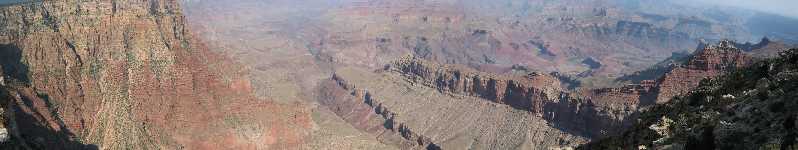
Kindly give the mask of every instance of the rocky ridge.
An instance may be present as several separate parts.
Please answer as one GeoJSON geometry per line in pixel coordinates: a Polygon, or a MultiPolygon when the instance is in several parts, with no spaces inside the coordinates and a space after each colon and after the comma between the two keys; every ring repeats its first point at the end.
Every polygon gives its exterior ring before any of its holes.
{"type": "Polygon", "coordinates": [[[696,51],[686,64],[677,66],[657,80],[658,84],[658,95],[656,101],[658,103],[666,102],[674,96],[683,94],[698,86],[699,81],[705,78],[717,76],[730,71],[746,66],[752,62],[752,57],[745,53],[740,49],[735,47],[733,42],[727,40],[723,40],[716,45],[710,45],[696,51]]]}
{"type": "Polygon", "coordinates": [[[533,149],[566,147],[585,142],[583,137],[574,135],[548,124],[545,118],[531,113],[527,110],[517,109],[510,106],[489,101],[479,97],[461,94],[436,92],[436,88],[429,87],[419,84],[409,82],[400,74],[382,71],[376,72],[364,71],[352,68],[340,68],[333,77],[321,87],[322,96],[318,99],[325,105],[352,125],[375,134],[381,142],[405,148],[411,147],[422,148],[433,146],[445,149],[490,148],[510,148],[533,149]]]}
{"type": "Polygon", "coordinates": [[[642,113],[639,121],[629,130],[620,135],[595,141],[580,147],[582,149],[622,149],[643,148],[668,149],[796,149],[797,133],[796,127],[798,112],[791,108],[798,107],[795,100],[796,78],[795,70],[798,63],[798,49],[792,49],[782,53],[776,58],[758,61],[746,67],[729,72],[717,78],[702,80],[696,89],[682,96],[678,96],[668,102],[656,105],[646,110],[642,113]]]}
{"type": "Polygon", "coordinates": [[[430,87],[435,88],[440,92],[444,92],[478,97],[502,104],[506,104],[521,109],[538,113],[542,113],[543,109],[543,102],[559,101],[556,99],[561,96],[561,86],[559,80],[549,75],[537,73],[531,73],[524,77],[507,76],[503,76],[476,71],[464,66],[452,65],[441,65],[411,56],[407,56],[400,59],[384,69],[404,75],[412,83],[421,84],[430,87]]]}
{"type": "Polygon", "coordinates": [[[420,84],[437,89],[441,92],[477,97],[495,103],[507,105],[520,110],[530,111],[533,115],[542,117],[556,126],[577,135],[589,137],[600,137],[610,133],[615,133],[618,128],[623,126],[626,118],[634,113],[637,108],[637,99],[616,99],[608,97],[586,97],[563,89],[558,79],[551,75],[539,73],[531,73],[525,76],[499,75],[475,71],[456,65],[440,65],[412,57],[407,57],[396,62],[390,67],[389,71],[401,74],[411,83],[420,84]]]}
{"type": "MultiPolygon", "coordinates": [[[[439,113],[448,114],[452,112],[445,107],[459,106],[463,107],[486,103],[503,109],[508,108],[513,112],[519,111],[526,112],[517,117],[525,118],[529,117],[536,124],[542,124],[573,136],[582,137],[586,140],[597,139],[618,134],[635,123],[640,110],[657,103],[657,99],[685,94],[672,89],[691,89],[695,87],[691,83],[715,76],[748,65],[752,59],[748,54],[733,46],[733,42],[724,40],[714,45],[707,45],[687,58],[685,65],[674,65],[668,72],[658,79],[643,80],[638,83],[617,87],[590,89],[578,88],[572,91],[565,88],[556,74],[547,74],[532,72],[525,75],[499,74],[478,71],[467,66],[452,64],[440,64],[413,56],[403,57],[384,67],[373,71],[352,71],[357,69],[338,69],[328,82],[324,84],[322,92],[327,97],[319,97],[320,101],[357,128],[377,134],[386,143],[398,142],[401,147],[428,147],[455,148],[442,135],[453,134],[435,130],[430,131],[429,119],[437,120],[438,116],[418,109],[445,109],[439,113]],[[434,94],[427,92],[413,93],[434,90],[434,94]],[[408,119],[407,115],[415,116],[408,119]],[[403,128],[395,128],[399,125],[403,128]]],[[[532,147],[551,147],[566,146],[583,141],[576,139],[567,140],[557,143],[551,143],[544,139],[531,138],[532,147]]],[[[524,135],[508,134],[504,136],[517,138],[524,135]]],[[[475,112],[487,111],[477,108],[471,108],[475,112]]],[[[513,142],[507,141],[490,144],[504,143],[508,144],[513,142]]],[[[506,134],[499,130],[497,134],[506,134]]]]}
{"type": "MultiPolygon", "coordinates": [[[[437,150],[442,149],[437,144],[433,143],[431,139],[410,128],[403,123],[396,121],[397,113],[391,111],[389,106],[385,106],[378,100],[374,97],[368,91],[359,89],[354,85],[341,78],[334,74],[329,82],[324,84],[335,84],[323,86],[332,89],[329,91],[325,91],[323,104],[339,107],[334,107],[341,117],[348,114],[340,114],[340,112],[355,112],[365,116],[354,116],[358,118],[373,119],[370,123],[375,121],[383,126],[376,126],[366,123],[362,120],[354,120],[357,127],[370,132],[378,132],[381,138],[386,139],[393,138],[394,142],[398,139],[403,139],[398,141],[399,147],[406,148],[425,148],[429,150],[437,150]],[[345,101],[346,98],[350,98],[356,101],[350,101],[346,104],[340,104],[340,101],[345,101]],[[349,93],[349,96],[336,95],[336,94],[349,93]],[[362,110],[370,110],[365,112],[362,110]],[[369,117],[373,115],[377,116],[369,117]]],[[[385,141],[391,142],[389,139],[385,141]]]]}

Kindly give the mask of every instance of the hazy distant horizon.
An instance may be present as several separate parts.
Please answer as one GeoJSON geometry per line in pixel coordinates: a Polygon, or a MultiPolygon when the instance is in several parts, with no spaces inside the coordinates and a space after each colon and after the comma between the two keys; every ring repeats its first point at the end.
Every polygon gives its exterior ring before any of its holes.
{"type": "Polygon", "coordinates": [[[745,0],[697,0],[699,1],[691,0],[675,0],[684,3],[693,3],[697,2],[701,3],[718,5],[723,6],[728,6],[740,8],[781,15],[787,17],[794,18],[798,19],[798,1],[792,0],[759,0],[755,1],[745,0]]]}
{"type": "Polygon", "coordinates": [[[0,0],[0,5],[14,4],[15,3],[27,2],[34,1],[32,0],[0,0]]]}

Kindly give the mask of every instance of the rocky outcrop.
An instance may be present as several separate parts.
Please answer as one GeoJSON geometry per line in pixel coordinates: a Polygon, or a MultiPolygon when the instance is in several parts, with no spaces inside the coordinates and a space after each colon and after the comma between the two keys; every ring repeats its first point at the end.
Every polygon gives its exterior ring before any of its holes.
{"type": "Polygon", "coordinates": [[[657,80],[658,84],[658,94],[656,102],[658,103],[662,103],[666,102],[674,96],[683,94],[698,86],[699,81],[705,78],[717,76],[729,71],[751,64],[752,58],[739,49],[734,46],[733,42],[727,40],[723,40],[716,45],[710,45],[696,51],[686,64],[675,67],[661,78],[657,80]]]}
{"type": "Polygon", "coordinates": [[[794,99],[797,88],[795,84],[798,77],[795,73],[798,65],[798,49],[791,49],[782,54],[777,58],[756,62],[743,69],[734,70],[715,78],[701,81],[698,87],[685,95],[677,97],[663,104],[658,104],[643,112],[638,122],[625,133],[605,139],[598,140],[582,146],[582,149],[732,149],[797,149],[796,143],[798,139],[796,127],[798,112],[794,108],[798,107],[798,102],[794,99]]]}

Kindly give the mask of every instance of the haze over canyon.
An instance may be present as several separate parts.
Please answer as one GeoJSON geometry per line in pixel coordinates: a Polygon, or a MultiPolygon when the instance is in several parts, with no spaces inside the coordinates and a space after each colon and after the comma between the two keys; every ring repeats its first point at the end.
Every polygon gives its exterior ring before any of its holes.
{"type": "Polygon", "coordinates": [[[432,149],[798,149],[796,86],[798,82],[798,17],[795,2],[778,0],[766,1],[602,0],[183,0],[62,0],[22,1],[0,1],[0,149],[432,149]]]}

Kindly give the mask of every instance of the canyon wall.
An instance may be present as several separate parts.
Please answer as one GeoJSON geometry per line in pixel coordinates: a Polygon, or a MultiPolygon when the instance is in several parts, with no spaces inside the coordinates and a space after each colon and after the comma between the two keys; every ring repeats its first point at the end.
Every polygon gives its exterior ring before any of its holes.
{"type": "Polygon", "coordinates": [[[454,93],[438,92],[436,88],[425,86],[423,84],[410,82],[400,74],[383,70],[375,72],[351,68],[339,68],[330,80],[320,87],[323,97],[319,97],[319,101],[355,127],[375,134],[380,141],[392,145],[397,145],[401,148],[434,148],[439,147],[443,149],[483,149],[488,148],[511,149],[540,149],[568,147],[585,142],[585,137],[570,130],[566,131],[548,123],[545,118],[530,112],[529,110],[516,108],[474,96],[454,93]]]}
{"type": "Polygon", "coordinates": [[[441,65],[418,58],[414,57],[403,57],[392,65],[384,69],[404,75],[410,82],[435,88],[440,92],[444,92],[479,97],[498,103],[505,104],[521,109],[541,113],[544,102],[558,101],[562,93],[560,83],[556,78],[543,74],[529,74],[526,78],[520,77],[504,76],[500,77],[496,75],[476,71],[464,66],[448,65],[441,65]]]}
{"type": "MultiPolygon", "coordinates": [[[[0,7],[0,46],[3,52],[19,52],[16,62],[23,65],[3,65],[4,69],[14,68],[11,77],[22,83],[12,87],[21,96],[17,100],[33,106],[19,105],[18,114],[28,114],[40,119],[24,120],[31,126],[20,126],[22,137],[47,141],[60,141],[65,137],[51,137],[35,128],[41,127],[57,133],[64,133],[66,139],[79,141],[103,149],[165,149],[274,148],[288,148],[297,147],[303,142],[304,130],[310,127],[308,110],[295,104],[280,104],[254,98],[246,71],[224,56],[210,51],[198,40],[193,38],[192,34],[185,24],[185,18],[177,1],[160,1],[156,0],[136,1],[119,0],[111,1],[79,1],[68,0],[36,2],[0,7]]],[[[49,149],[64,146],[55,142],[43,142],[40,148],[49,149]]]]}
{"type": "Polygon", "coordinates": [[[509,75],[499,75],[476,71],[467,67],[458,65],[441,65],[412,56],[404,57],[383,68],[384,72],[400,74],[407,82],[433,88],[439,92],[454,95],[462,95],[476,97],[495,103],[507,105],[516,109],[528,111],[537,116],[541,116],[554,125],[574,134],[589,137],[600,137],[617,133],[633,123],[639,108],[650,105],[667,101],[674,96],[682,94],[696,87],[703,78],[711,78],[720,74],[745,66],[751,62],[751,57],[734,47],[731,41],[724,40],[715,45],[709,45],[693,54],[685,65],[675,67],[659,79],[644,80],[636,84],[630,84],[619,87],[592,89],[579,89],[572,91],[563,88],[559,80],[552,75],[533,72],[525,76],[509,75]]]}
{"type": "Polygon", "coordinates": [[[475,71],[462,66],[452,65],[440,65],[413,57],[406,57],[397,61],[387,69],[391,72],[403,75],[409,82],[435,88],[440,92],[477,97],[496,103],[507,105],[520,110],[528,111],[537,116],[543,117],[554,125],[578,135],[590,137],[599,137],[609,133],[614,133],[625,124],[625,118],[631,115],[636,111],[639,99],[632,97],[628,98],[588,96],[572,93],[561,87],[561,83],[557,78],[547,74],[533,73],[524,76],[498,75],[475,71]]]}

